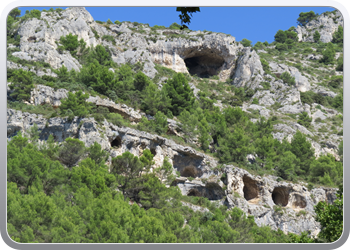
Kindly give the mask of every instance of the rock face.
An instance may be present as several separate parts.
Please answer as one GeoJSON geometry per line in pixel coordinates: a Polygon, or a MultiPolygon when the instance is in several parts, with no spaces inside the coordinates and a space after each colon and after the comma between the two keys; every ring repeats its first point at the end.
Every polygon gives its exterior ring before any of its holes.
{"type": "Polygon", "coordinates": [[[254,176],[243,170],[230,165],[225,166],[224,171],[226,178],[221,174],[213,170],[218,164],[216,160],[189,147],[185,147],[177,144],[173,141],[166,138],[129,128],[116,126],[105,121],[100,125],[92,118],[80,119],[76,117],[71,121],[66,118],[58,117],[47,119],[40,115],[7,109],[7,135],[9,139],[20,131],[26,133],[34,124],[38,125],[41,140],[47,140],[51,133],[56,141],[61,143],[68,137],[77,138],[85,143],[87,147],[96,142],[113,157],[128,151],[140,157],[144,149],[149,148],[154,155],[155,164],[154,168],[161,166],[165,157],[168,157],[170,162],[173,166],[173,173],[177,172],[181,176],[174,181],[172,185],[177,185],[184,195],[205,197],[213,201],[220,201],[230,208],[238,207],[248,214],[253,215],[258,225],[268,225],[275,229],[279,228],[285,232],[301,233],[303,231],[310,230],[314,236],[320,231],[320,225],[313,219],[315,214],[313,207],[319,201],[334,202],[336,189],[314,189],[310,191],[302,185],[276,181],[277,177],[270,176],[266,177],[254,176]],[[227,190],[224,190],[222,180],[227,186],[227,190]],[[196,178],[189,182],[190,178],[196,178]]]}
{"type": "Polygon", "coordinates": [[[207,77],[218,74],[221,80],[225,80],[232,76],[238,56],[238,52],[242,49],[241,45],[235,45],[235,38],[224,34],[216,34],[218,33],[207,34],[200,32],[189,32],[188,34],[185,32],[172,32],[175,38],[170,39],[166,39],[166,35],[171,35],[169,31],[160,31],[160,32],[165,40],[157,40],[156,44],[151,44],[149,47],[153,62],[157,63],[174,70],[178,72],[188,73],[202,77],[207,77]]]}
{"type": "Polygon", "coordinates": [[[234,78],[234,84],[238,86],[249,86],[256,88],[263,72],[259,56],[253,51],[235,42],[235,38],[229,35],[196,31],[184,31],[164,29],[155,31],[155,35],[151,33],[151,29],[147,25],[138,26],[131,23],[113,24],[107,26],[96,23],[90,14],[82,7],[72,7],[60,12],[42,12],[40,20],[33,18],[22,24],[18,31],[20,38],[20,52],[14,52],[13,55],[22,59],[47,62],[56,70],[63,65],[69,69],[79,70],[81,66],[77,60],[67,51],[59,53],[57,49],[60,42],[60,37],[70,34],[78,36],[78,40],[83,39],[87,46],[95,46],[99,44],[108,47],[114,61],[119,64],[126,63],[143,63],[143,72],[152,79],[156,74],[155,63],[172,69],[177,72],[188,73],[202,77],[218,75],[221,81],[234,78]],[[104,36],[114,37],[114,42],[103,40],[104,36]]]}
{"type": "Polygon", "coordinates": [[[296,67],[288,66],[283,64],[279,64],[274,62],[270,62],[269,65],[271,67],[271,71],[277,75],[281,75],[284,72],[288,72],[291,76],[295,78],[295,86],[299,91],[304,92],[310,90],[310,84],[307,79],[306,77],[302,76],[298,69],[294,68],[296,67]]]}
{"type": "Polygon", "coordinates": [[[249,214],[253,215],[257,224],[261,226],[268,225],[275,230],[280,229],[285,232],[301,233],[299,232],[310,230],[312,235],[317,235],[320,230],[320,224],[316,222],[313,216],[315,215],[314,206],[320,201],[326,201],[333,202],[335,189],[312,189],[310,192],[305,186],[283,182],[277,182],[276,177],[270,176],[261,178],[260,176],[253,176],[246,171],[232,166],[226,166],[224,170],[227,176],[227,203],[228,207],[237,207],[249,214]]]}
{"type": "MultiPolygon", "coordinates": [[[[55,91],[53,88],[43,85],[36,85],[32,91],[30,100],[31,104],[38,105],[49,104],[53,106],[53,107],[57,107],[61,105],[61,99],[68,97],[68,91],[65,89],[59,89],[55,91]]],[[[128,106],[124,104],[117,104],[107,98],[108,99],[103,99],[98,96],[91,96],[85,101],[97,104],[95,105],[108,108],[110,112],[122,114],[121,115],[125,118],[129,119],[131,121],[137,121],[141,120],[143,113],[139,112],[128,106]]]]}
{"type": "Polygon", "coordinates": [[[298,35],[298,40],[306,42],[314,42],[313,35],[317,30],[320,34],[320,41],[327,43],[332,41],[334,32],[338,30],[339,25],[343,27],[343,16],[339,11],[335,11],[335,13],[324,13],[315,19],[307,23],[305,27],[299,26],[294,30],[298,35]]]}
{"type": "Polygon", "coordinates": [[[81,66],[77,60],[71,56],[70,52],[65,52],[61,54],[56,50],[61,36],[65,36],[69,34],[76,35],[78,36],[78,40],[83,39],[86,43],[87,46],[95,46],[98,44],[91,27],[95,22],[89,12],[82,7],[73,7],[60,12],[42,12],[40,20],[33,18],[22,24],[18,31],[18,35],[21,37],[20,42],[20,48],[21,52],[16,52],[12,54],[15,56],[26,60],[43,61],[49,63],[54,69],[58,69],[63,65],[69,70],[74,69],[78,71],[81,66]]]}
{"type": "Polygon", "coordinates": [[[20,64],[15,63],[11,61],[7,61],[7,68],[10,69],[22,69],[26,71],[30,71],[34,73],[39,76],[47,75],[53,77],[57,77],[57,74],[53,72],[49,69],[45,69],[45,71],[39,69],[35,69],[35,67],[33,67],[29,69],[28,67],[20,65],[20,64]]]}
{"type": "MultiPolygon", "coordinates": [[[[281,141],[285,138],[290,141],[298,130],[308,136],[317,157],[329,153],[339,160],[337,144],[342,140],[341,133],[331,135],[320,132],[325,130],[322,124],[334,124],[333,130],[340,131],[338,112],[317,104],[308,105],[301,102],[300,93],[310,90],[321,95],[334,98],[337,94],[315,83],[316,78],[283,63],[269,62],[271,70],[277,77],[265,74],[258,53],[269,53],[261,50],[257,52],[236,42],[233,36],[209,32],[163,29],[153,30],[147,25],[126,22],[108,25],[96,23],[85,8],[73,7],[60,12],[42,12],[40,20],[33,18],[22,24],[17,32],[20,37],[20,51],[12,55],[27,60],[47,62],[56,70],[62,66],[79,71],[81,65],[68,51],[58,52],[60,37],[70,34],[76,35],[89,46],[102,45],[108,47],[114,62],[121,64],[128,63],[141,65],[145,74],[153,79],[157,73],[155,63],[173,70],[205,78],[218,75],[220,81],[230,82],[237,87],[254,90],[253,100],[244,101],[242,109],[246,112],[250,112],[254,118],[259,113],[259,119],[250,119],[256,123],[262,116],[267,118],[275,116],[282,122],[273,126],[273,137],[281,141]],[[301,112],[307,112],[312,119],[312,127],[306,128],[296,122],[301,112]],[[277,78],[284,72],[288,72],[297,81],[294,87],[277,78]],[[104,36],[113,37],[112,41],[103,40],[104,36]]],[[[57,143],[62,143],[67,137],[78,138],[88,147],[97,141],[110,156],[107,164],[111,164],[111,159],[128,151],[140,157],[146,148],[151,150],[155,162],[154,169],[162,165],[165,158],[168,158],[173,167],[173,174],[178,176],[172,184],[178,186],[183,195],[205,197],[214,202],[228,206],[229,208],[238,207],[248,214],[253,215],[258,226],[268,225],[275,229],[296,233],[310,230],[312,235],[317,235],[321,227],[314,219],[314,205],[321,201],[333,202],[335,198],[335,189],[318,188],[309,190],[302,184],[279,182],[277,177],[271,176],[264,177],[251,175],[246,171],[230,165],[218,169],[218,162],[213,158],[188,147],[180,145],[169,139],[127,127],[119,127],[106,121],[99,123],[92,118],[69,118],[56,117],[48,119],[40,115],[7,109],[7,136],[9,140],[20,131],[26,133],[34,124],[38,125],[41,141],[46,141],[51,134],[57,143]]],[[[321,41],[328,42],[339,25],[343,25],[342,17],[337,13],[324,14],[304,27],[297,27],[296,31],[301,41],[313,41],[313,33],[318,29],[321,34],[321,41]]],[[[37,84],[31,93],[30,105],[49,105],[59,108],[62,99],[67,97],[68,91],[64,89],[57,89],[37,84]]],[[[139,122],[143,116],[150,120],[155,118],[140,111],[98,96],[90,96],[86,101],[108,109],[135,123],[139,122]]],[[[23,69],[34,73],[39,76],[47,75],[53,77],[58,77],[53,71],[26,67],[8,60],[7,65],[9,69],[23,69]]],[[[176,119],[168,119],[168,133],[181,137],[181,124],[176,119]]],[[[197,99],[200,86],[194,76],[190,85],[197,99]]],[[[225,97],[213,104],[221,110],[229,105],[225,97]]],[[[182,203],[197,211],[208,212],[210,211],[188,203],[182,203]]],[[[252,165],[256,160],[256,155],[250,154],[246,158],[252,165]]],[[[163,76],[157,84],[160,90],[168,77],[163,76]]],[[[308,55],[306,60],[316,60],[320,56],[308,55]]],[[[218,82],[214,78],[210,82],[218,82]]],[[[192,142],[198,142],[195,137],[192,142]]]]}
{"type": "Polygon", "coordinates": [[[60,100],[64,98],[67,98],[68,94],[67,95],[68,91],[65,89],[59,89],[55,91],[53,88],[43,85],[36,85],[34,89],[32,90],[31,95],[30,102],[35,105],[39,105],[48,104],[52,105],[53,107],[57,107],[61,105],[61,101],[60,100]]]}

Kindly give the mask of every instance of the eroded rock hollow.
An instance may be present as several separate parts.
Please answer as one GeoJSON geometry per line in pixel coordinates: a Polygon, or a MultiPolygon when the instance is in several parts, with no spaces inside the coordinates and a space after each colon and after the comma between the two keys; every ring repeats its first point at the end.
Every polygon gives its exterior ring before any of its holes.
{"type": "Polygon", "coordinates": [[[223,57],[219,55],[216,51],[208,49],[203,49],[205,50],[193,50],[188,53],[189,54],[185,53],[186,55],[184,61],[188,70],[191,75],[196,75],[199,77],[204,78],[208,78],[211,76],[217,75],[218,74],[220,69],[224,63],[225,62],[223,57]]]}
{"type": "Polygon", "coordinates": [[[259,198],[258,197],[258,187],[255,181],[249,177],[245,175],[243,178],[244,185],[243,189],[244,197],[247,201],[251,201],[251,200],[259,198]]]}
{"type": "Polygon", "coordinates": [[[305,208],[307,204],[306,199],[305,197],[299,194],[293,194],[291,198],[292,202],[292,208],[297,209],[301,208],[301,209],[305,208]]]}
{"type": "Polygon", "coordinates": [[[272,197],[273,201],[276,205],[282,206],[286,206],[288,204],[289,198],[289,188],[287,187],[275,187],[272,193],[272,197]]]}

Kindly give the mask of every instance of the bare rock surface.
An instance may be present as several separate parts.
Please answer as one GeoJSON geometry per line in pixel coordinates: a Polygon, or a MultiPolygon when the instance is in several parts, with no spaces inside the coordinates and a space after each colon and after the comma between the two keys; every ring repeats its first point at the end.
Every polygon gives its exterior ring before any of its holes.
{"type": "Polygon", "coordinates": [[[316,19],[312,20],[304,26],[297,26],[294,31],[298,34],[298,40],[306,42],[314,42],[313,35],[317,30],[320,34],[320,41],[327,43],[332,41],[334,32],[338,30],[339,25],[343,27],[343,16],[337,9],[334,13],[323,13],[318,17],[316,19]]]}

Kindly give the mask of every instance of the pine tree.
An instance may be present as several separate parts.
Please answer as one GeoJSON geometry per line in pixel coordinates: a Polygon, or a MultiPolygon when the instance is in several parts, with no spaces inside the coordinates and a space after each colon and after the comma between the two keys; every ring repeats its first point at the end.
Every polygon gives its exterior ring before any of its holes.
{"type": "Polygon", "coordinates": [[[189,85],[187,80],[183,74],[181,73],[176,73],[173,78],[168,80],[167,84],[166,84],[162,87],[165,88],[169,97],[171,101],[171,105],[170,109],[175,116],[179,115],[183,110],[190,110],[195,100],[193,92],[189,85]]]}
{"type": "Polygon", "coordinates": [[[32,74],[30,71],[26,71],[22,69],[18,69],[20,70],[16,70],[11,74],[13,74],[10,80],[11,84],[9,86],[12,91],[13,89],[13,92],[9,95],[19,100],[29,101],[30,97],[31,90],[34,88],[32,74]]]}

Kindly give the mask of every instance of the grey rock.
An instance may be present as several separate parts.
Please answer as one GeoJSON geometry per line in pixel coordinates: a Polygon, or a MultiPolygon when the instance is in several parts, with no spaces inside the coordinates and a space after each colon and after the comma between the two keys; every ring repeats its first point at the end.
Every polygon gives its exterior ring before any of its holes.
{"type": "Polygon", "coordinates": [[[338,30],[339,25],[343,27],[343,18],[341,13],[338,10],[334,13],[324,13],[315,19],[307,23],[305,27],[298,26],[294,31],[298,34],[299,41],[310,42],[314,42],[313,35],[317,30],[320,34],[320,41],[327,43],[332,41],[334,32],[338,30]]]}
{"type": "Polygon", "coordinates": [[[310,90],[310,84],[307,78],[301,75],[301,74],[298,69],[294,68],[296,67],[288,66],[283,64],[279,64],[274,62],[269,62],[269,66],[271,67],[271,71],[276,74],[279,75],[280,75],[284,72],[288,72],[291,76],[295,78],[295,86],[299,91],[304,92],[310,90]]]}
{"type": "Polygon", "coordinates": [[[257,88],[260,83],[263,79],[262,80],[262,76],[264,73],[260,60],[260,58],[256,52],[250,48],[245,48],[241,51],[245,54],[238,59],[237,66],[234,76],[233,84],[238,87],[248,87],[253,89],[257,88]]]}

